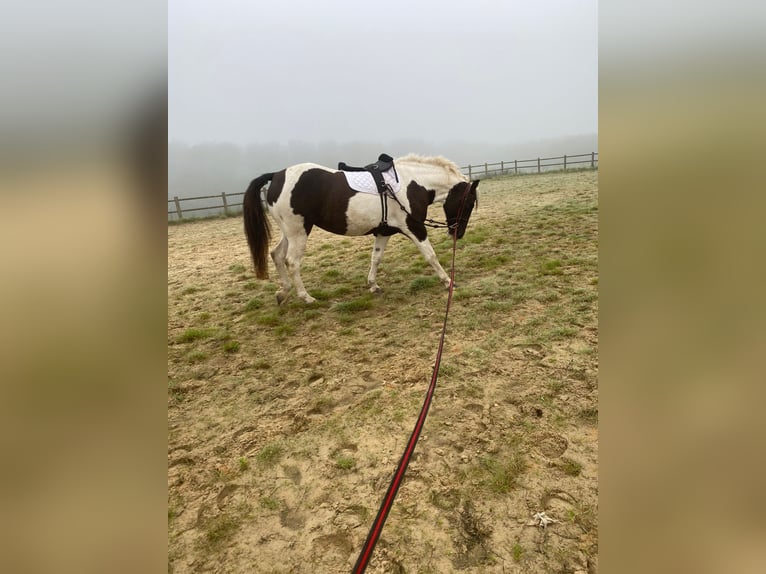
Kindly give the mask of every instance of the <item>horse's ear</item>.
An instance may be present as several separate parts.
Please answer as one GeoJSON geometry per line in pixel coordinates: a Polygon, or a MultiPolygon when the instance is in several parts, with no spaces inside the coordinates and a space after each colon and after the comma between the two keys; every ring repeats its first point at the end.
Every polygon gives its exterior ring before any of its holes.
{"type": "Polygon", "coordinates": [[[471,187],[475,190],[476,190],[480,181],[480,179],[477,179],[473,181],[471,187]]]}
{"type": "Polygon", "coordinates": [[[435,196],[435,190],[431,189],[428,190],[428,205],[430,205],[434,202],[435,196]]]}

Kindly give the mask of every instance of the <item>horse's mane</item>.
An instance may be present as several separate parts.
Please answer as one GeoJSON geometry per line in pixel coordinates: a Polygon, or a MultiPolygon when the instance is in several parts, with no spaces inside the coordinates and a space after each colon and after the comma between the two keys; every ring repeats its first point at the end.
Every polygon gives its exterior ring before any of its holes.
{"type": "Polygon", "coordinates": [[[443,168],[457,177],[461,179],[466,179],[466,177],[460,170],[457,164],[442,156],[426,156],[410,153],[408,155],[395,159],[395,163],[399,162],[410,163],[417,163],[437,166],[443,168]]]}

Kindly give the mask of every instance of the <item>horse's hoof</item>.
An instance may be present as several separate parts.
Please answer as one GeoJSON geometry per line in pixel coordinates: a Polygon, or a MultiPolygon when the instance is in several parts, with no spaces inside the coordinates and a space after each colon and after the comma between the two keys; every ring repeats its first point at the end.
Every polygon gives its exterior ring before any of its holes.
{"type": "Polygon", "coordinates": [[[375,285],[376,286],[371,286],[369,289],[370,292],[374,294],[379,294],[383,291],[379,286],[375,285]]]}
{"type": "Polygon", "coordinates": [[[288,296],[279,290],[276,294],[276,300],[278,305],[282,305],[288,296]]]}

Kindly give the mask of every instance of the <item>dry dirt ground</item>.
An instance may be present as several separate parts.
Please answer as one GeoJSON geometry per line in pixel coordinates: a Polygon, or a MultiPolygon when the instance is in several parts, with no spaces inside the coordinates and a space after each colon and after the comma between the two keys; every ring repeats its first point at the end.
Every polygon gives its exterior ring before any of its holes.
{"type": "MultiPolygon", "coordinates": [[[[319,230],[310,235],[302,276],[317,303],[307,306],[294,297],[278,308],[273,281],[255,280],[240,217],[168,226],[168,500],[169,568],[170,572],[350,572],[417,416],[431,373],[448,293],[413,246],[401,235],[391,239],[377,277],[384,293],[373,296],[365,289],[372,239],[336,237],[319,230]]],[[[367,572],[425,572],[597,572],[598,431],[597,348],[597,171],[581,171],[491,179],[479,184],[479,206],[457,251],[455,290],[438,384],[421,439],[367,572]],[[545,528],[535,525],[532,517],[541,511],[556,521],[545,528]]],[[[443,230],[429,233],[445,269],[449,270],[451,242],[443,230]]],[[[429,215],[440,218],[441,207],[433,206],[429,215]]]]}

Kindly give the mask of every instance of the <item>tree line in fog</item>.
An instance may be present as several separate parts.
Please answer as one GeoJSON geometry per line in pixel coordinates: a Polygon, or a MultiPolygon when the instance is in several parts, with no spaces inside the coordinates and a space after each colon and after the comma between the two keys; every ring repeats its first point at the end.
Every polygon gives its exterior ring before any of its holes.
{"type": "Polygon", "coordinates": [[[352,165],[363,165],[375,161],[380,153],[387,153],[395,157],[413,153],[425,155],[442,155],[462,166],[487,162],[494,162],[586,153],[599,150],[597,133],[517,144],[473,144],[457,141],[438,144],[414,139],[392,141],[387,143],[375,142],[340,142],[330,141],[312,143],[301,141],[291,141],[287,143],[258,143],[246,145],[237,145],[229,143],[208,143],[191,145],[179,142],[170,142],[168,149],[168,197],[190,197],[244,191],[251,179],[265,172],[278,170],[290,165],[303,162],[314,162],[334,168],[340,160],[352,165]]]}

